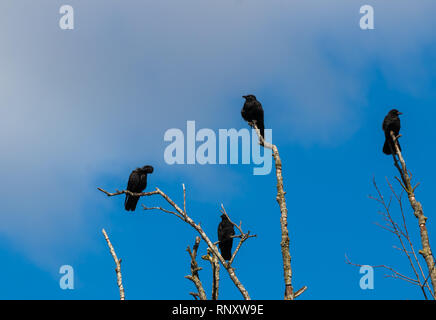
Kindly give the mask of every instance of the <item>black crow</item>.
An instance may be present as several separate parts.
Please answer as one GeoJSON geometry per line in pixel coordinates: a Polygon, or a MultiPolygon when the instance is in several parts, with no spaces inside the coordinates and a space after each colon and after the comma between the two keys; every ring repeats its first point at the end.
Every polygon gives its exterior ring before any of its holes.
{"type": "Polygon", "coordinates": [[[241,111],[242,116],[245,121],[250,122],[256,121],[256,125],[260,131],[260,132],[263,138],[264,136],[264,112],[261,103],[257,100],[255,96],[250,94],[242,97],[246,100],[243,107],[241,111]]]}
{"type": "Polygon", "coordinates": [[[232,251],[233,240],[232,236],[235,235],[234,227],[233,225],[227,217],[225,214],[221,215],[222,220],[219,225],[218,228],[218,234],[219,246],[221,253],[222,256],[226,261],[231,259],[232,254],[231,249],[232,251]]]}
{"type": "MultiPolygon", "coordinates": [[[[147,185],[147,174],[151,174],[154,170],[152,166],[143,166],[145,167],[135,169],[130,175],[128,181],[127,190],[135,193],[139,193],[144,191],[147,185]]],[[[137,196],[132,196],[126,193],[125,204],[125,210],[130,211],[135,211],[136,207],[139,197],[137,196]]]]}
{"type": "MultiPolygon", "coordinates": [[[[391,131],[398,137],[401,126],[399,115],[403,114],[396,109],[391,109],[384,119],[382,126],[382,128],[385,134],[385,142],[383,148],[383,152],[388,155],[395,153],[395,148],[390,132],[391,131]]],[[[398,143],[398,145],[401,152],[401,148],[398,143]]]]}

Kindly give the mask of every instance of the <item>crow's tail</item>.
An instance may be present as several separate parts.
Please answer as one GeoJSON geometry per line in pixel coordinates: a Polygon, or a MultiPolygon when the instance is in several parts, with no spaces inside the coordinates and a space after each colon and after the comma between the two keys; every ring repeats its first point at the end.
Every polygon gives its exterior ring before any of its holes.
{"type": "MultiPolygon", "coordinates": [[[[385,153],[387,155],[396,154],[395,147],[394,143],[391,137],[386,137],[385,142],[383,148],[383,153],[385,153]]],[[[402,151],[401,147],[398,140],[397,139],[397,143],[400,151],[402,151]]]]}
{"type": "Polygon", "coordinates": [[[259,129],[262,137],[263,139],[265,138],[264,133],[265,127],[264,129],[264,124],[262,123],[259,124],[259,129]]]}
{"type": "Polygon", "coordinates": [[[223,259],[227,261],[231,259],[232,254],[231,252],[231,248],[225,248],[225,250],[222,250],[222,253],[221,251],[223,259]]]}
{"type": "Polygon", "coordinates": [[[135,211],[139,197],[137,196],[131,196],[127,194],[126,193],[125,204],[125,210],[128,211],[135,211]]]}
{"type": "Polygon", "coordinates": [[[220,245],[220,249],[222,257],[227,261],[231,259],[232,255],[232,251],[231,253],[232,247],[232,239],[228,240],[224,240],[222,244],[220,245]]]}
{"type": "Polygon", "coordinates": [[[386,138],[383,147],[383,153],[387,155],[393,154],[393,150],[394,148],[391,140],[393,139],[386,138]]]}

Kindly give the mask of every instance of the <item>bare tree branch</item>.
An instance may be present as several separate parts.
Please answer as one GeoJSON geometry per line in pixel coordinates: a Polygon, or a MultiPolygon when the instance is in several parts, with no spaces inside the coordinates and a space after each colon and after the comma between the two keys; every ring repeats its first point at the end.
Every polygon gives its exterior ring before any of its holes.
{"type": "Polygon", "coordinates": [[[307,286],[303,286],[303,287],[296,291],[294,295],[294,299],[301,295],[303,293],[307,290],[307,286]]]}
{"type": "Polygon", "coordinates": [[[113,258],[116,265],[116,269],[115,270],[117,278],[117,284],[119,288],[120,296],[120,300],[125,300],[125,295],[124,288],[122,283],[121,264],[121,259],[118,259],[118,258],[115,251],[105,230],[106,229],[102,229],[102,232],[107,243],[111,254],[113,258]]]}
{"type": "Polygon", "coordinates": [[[213,251],[209,248],[207,248],[207,254],[202,256],[202,259],[205,260],[209,261],[211,265],[213,278],[212,283],[212,292],[211,294],[212,300],[218,300],[219,290],[220,273],[219,275],[220,267],[220,265],[218,259],[213,253],[213,251]]]}
{"type": "Polygon", "coordinates": [[[199,277],[198,271],[202,270],[203,269],[198,266],[196,259],[198,249],[200,242],[200,237],[196,236],[195,241],[192,251],[191,250],[189,246],[187,247],[187,251],[191,259],[191,275],[188,275],[184,277],[192,281],[196,287],[198,291],[198,296],[200,300],[207,300],[206,294],[205,292],[202,284],[199,277]]]}
{"type": "Polygon", "coordinates": [[[241,227],[242,223],[241,221],[239,225],[238,225],[231,220],[226,211],[222,203],[221,206],[221,213],[222,213],[227,217],[231,224],[232,224],[237,228],[240,233],[240,235],[233,236],[233,238],[240,238],[240,240],[236,248],[233,253],[231,258],[228,262],[229,265],[231,265],[240,249],[242,245],[247,239],[252,237],[256,237],[258,235],[250,235],[250,230],[246,233],[244,233],[241,227]]]}
{"type": "MultiPolygon", "coordinates": [[[[390,232],[396,236],[400,244],[400,247],[393,246],[395,249],[399,250],[406,255],[413,272],[415,278],[408,277],[398,272],[394,269],[385,265],[373,266],[375,268],[385,268],[393,273],[385,276],[388,277],[404,280],[415,285],[419,286],[425,298],[428,299],[426,289],[427,289],[433,297],[433,293],[432,290],[426,281],[423,282],[425,275],[415,251],[407,226],[402,203],[402,194],[397,194],[387,178],[385,178],[392,194],[389,198],[389,202],[386,202],[385,198],[379,188],[374,177],[373,182],[374,187],[377,192],[377,197],[370,196],[370,198],[378,202],[383,207],[384,211],[380,211],[378,212],[386,223],[386,227],[377,223],[378,226],[390,232]],[[391,204],[394,195],[400,209],[402,220],[402,227],[395,221],[391,213],[391,204]]],[[[350,262],[347,257],[347,263],[354,265],[361,266],[350,262]]]]}
{"type": "MultiPolygon", "coordinates": [[[[403,191],[399,196],[395,191],[392,185],[386,177],[386,180],[392,193],[396,198],[399,205],[402,218],[404,232],[402,232],[403,237],[407,240],[408,244],[409,244],[410,252],[407,251],[403,245],[403,248],[408,257],[414,271],[417,276],[418,280],[420,280],[417,272],[414,267],[412,263],[409,255],[412,255],[420,271],[422,277],[426,279],[422,285],[422,290],[424,285],[429,291],[433,298],[435,296],[427,281],[431,272],[429,272],[427,278],[420,263],[413,244],[407,227],[405,215],[403,206],[402,201],[402,197],[403,191]]],[[[427,300],[427,297],[423,289],[424,295],[427,300]]],[[[434,269],[434,264],[433,267],[434,269]]]]}
{"type": "MultiPolygon", "coordinates": [[[[391,267],[384,265],[369,265],[370,267],[375,268],[382,268],[386,269],[390,271],[396,276],[400,279],[405,280],[406,280],[415,284],[417,284],[418,281],[417,280],[410,277],[404,275],[398,272],[394,269],[391,267]]],[[[345,255],[346,261],[346,263],[351,265],[360,267],[364,266],[364,265],[351,262],[347,255],[345,255]]]]}
{"type": "Polygon", "coordinates": [[[142,205],[144,210],[158,210],[168,213],[172,214],[183,220],[185,219],[177,213],[173,211],[165,209],[161,207],[147,207],[144,205],[142,205]]]}
{"type": "Polygon", "coordinates": [[[436,298],[435,294],[436,284],[436,272],[434,259],[430,245],[428,233],[426,226],[427,217],[424,216],[421,203],[416,200],[414,192],[418,184],[414,187],[412,187],[411,176],[407,168],[399,146],[398,139],[400,136],[396,137],[394,133],[391,130],[390,134],[394,143],[395,152],[392,153],[393,156],[394,164],[400,173],[402,182],[402,187],[407,193],[410,204],[418,221],[421,239],[422,248],[419,252],[426,262],[432,285],[433,289],[433,298],[436,298]],[[397,164],[399,160],[401,167],[397,164]]]}
{"type": "Polygon", "coordinates": [[[132,192],[128,190],[123,190],[121,191],[117,190],[113,193],[111,193],[101,188],[96,188],[100,191],[106,194],[106,195],[110,197],[119,195],[123,194],[127,194],[131,196],[140,196],[138,197],[145,196],[156,195],[160,193],[157,191],[148,192],[136,193],[132,192]]]}
{"type": "Polygon", "coordinates": [[[186,191],[185,186],[186,185],[182,184],[183,190],[183,194],[184,204],[183,208],[184,206],[184,212],[186,215],[186,191]]]}
{"type": "MultiPolygon", "coordinates": [[[[179,207],[170,197],[158,188],[153,192],[135,193],[131,195],[138,196],[149,196],[153,195],[158,194],[164,198],[170,206],[174,208],[178,214],[168,210],[161,210],[162,212],[171,213],[191,226],[199,233],[202,239],[206,242],[208,246],[224,267],[228,273],[229,276],[246,301],[251,299],[247,291],[240,281],[236,275],[235,270],[231,265],[227,263],[221,255],[217,247],[212,242],[202,228],[199,223],[197,224],[188,216],[186,212],[179,207]]],[[[118,195],[128,193],[130,194],[130,192],[125,190],[121,191],[118,191],[114,193],[110,193],[100,188],[97,189],[110,196],[118,195]]],[[[160,209],[160,207],[155,207],[155,209],[160,209]]]]}
{"type": "Polygon", "coordinates": [[[199,294],[198,293],[190,292],[189,294],[193,296],[195,300],[198,300],[199,296],[199,294]]]}
{"type": "Polygon", "coordinates": [[[289,234],[287,224],[287,210],[284,187],[283,188],[282,165],[281,158],[280,158],[277,146],[273,144],[266,142],[262,136],[259,129],[257,127],[256,122],[251,124],[255,130],[260,140],[260,144],[266,148],[271,149],[273,153],[273,157],[275,161],[277,184],[277,195],[276,199],[279,205],[281,213],[280,224],[281,222],[281,248],[283,264],[283,268],[285,288],[284,300],[293,300],[295,297],[292,284],[292,276],[289,234]]]}
{"type": "MultiPolygon", "coordinates": [[[[399,226],[394,220],[391,215],[389,206],[387,206],[382,195],[374,179],[373,183],[376,190],[380,198],[380,202],[381,202],[385,209],[385,216],[392,226],[393,230],[391,232],[396,235],[401,245],[401,250],[405,253],[407,257],[418,282],[419,282],[419,276],[411,257],[403,241],[403,236],[407,240],[411,248],[411,251],[414,252],[413,245],[408,233],[407,227],[403,219],[404,223],[403,227],[407,229],[403,232],[399,226]]],[[[401,198],[396,194],[392,186],[386,178],[388,184],[390,187],[400,206],[400,210],[402,214],[404,220],[404,216],[402,208],[401,198]]],[[[419,265],[419,262],[416,258],[416,261],[419,265]]]]}

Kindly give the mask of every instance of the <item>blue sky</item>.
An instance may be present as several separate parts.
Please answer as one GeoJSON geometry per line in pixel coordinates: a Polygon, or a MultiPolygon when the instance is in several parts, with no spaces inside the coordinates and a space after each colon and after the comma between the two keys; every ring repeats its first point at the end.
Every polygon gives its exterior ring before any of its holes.
{"type": "MultiPolygon", "coordinates": [[[[420,185],[416,195],[429,219],[428,226],[431,239],[436,235],[433,194],[436,175],[433,160],[435,153],[430,147],[436,138],[433,127],[436,80],[434,1],[296,1],[122,1],[69,1],[75,11],[75,30],[65,31],[58,28],[60,1],[5,0],[0,3],[0,179],[0,254],[2,274],[7,274],[2,283],[0,299],[118,299],[114,265],[100,230],[105,227],[122,261],[127,299],[189,299],[194,287],[184,276],[190,272],[186,247],[193,244],[196,232],[171,216],[157,212],[124,212],[123,197],[107,198],[95,188],[124,189],[131,170],[148,163],[156,168],[149,180],[148,191],[158,187],[181,203],[181,183],[187,185],[189,213],[215,240],[221,202],[235,221],[243,220],[243,227],[259,236],[246,242],[234,264],[252,299],[279,299],[283,296],[279,212],[275,197],[275,175],[252,176],[252,165],[167,165],[163,159],[165,130],[172,128],[186,129],[186,120],[195,120],[198,128],[247,128],[240,115],[243,94],[254,93],[264,106],[266,127],[271,129],[281,154],[288,209],[294,287],[308,286],[304,299],[421,299],[420,289],[398,280],[384,278],[384,270],[375,270],[375,290],[361,290],[359,269],[345,264],[344,254],[359,264],[388,264],[410,275],[407,259],[391,246],[398,244],[392,235],[377,226],[379,206],[367,196],[376,193],[371,184],[374,176],[386,194],[385,176],[392,180],[396,173],[391,158],[382,154],[383,136],[381,125],[384,115],[395,105],[402,113],[402,145],[407,163],[420,185]],[[362,31],[359,27],[360,5],[372,4],[375,11],[375,30],[362,31]],[[59,267],[68,263],[75,269],[75,290],[59,289],[59,267]]],[[[242,297],[223,271],[220,298],[237,299],[242,297]]],[[[204,262],[200,276],[210,296],[210,267],[204,262]]],[[[140,200],[151,205],[162,203],[154,197],[140,200]]],[[[416,230],[416,222],[409,209],[410,229],[416,230]]]]}

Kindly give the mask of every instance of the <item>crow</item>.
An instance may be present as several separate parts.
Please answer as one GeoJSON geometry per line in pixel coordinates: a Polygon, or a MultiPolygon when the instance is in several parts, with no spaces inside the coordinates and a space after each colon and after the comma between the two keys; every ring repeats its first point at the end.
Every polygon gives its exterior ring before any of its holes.
{"type": "Polygon", "coordinates": [[[246,121],[250,123],[251,122],[256,121],[256,125],[260,131],[262,137],[264,138],[264,112],[261,103],[257,100],[255,96],[250,94],[242,97],[246,100],[243,107],[241,111],[242,118],[246,121]]]}
{"type": "MultiPolygon", "coordinates": [[[[385,140],[383,148],[383,152],[387,155],[394,154],[395,152],[395,148],[390,132],[392,131],[396,137],[397,135],[398,137],[401,126],[399,115],[403,114],[396,109],[391,109],[388,113],[384,119],[382,126],[382,128],[385,134],[385,140]]],[[[400,151],[402,150],[399,144],[398,144],[400,151]]]]}
{"type": "MultiPolygon", "coordinates": [[[[139,193],[144,191],[147,185],[147,174],[151,174],[154,170],[152,166],[147,165],[147,166],[133,170],[129,177],[127,188],[127,190],[135,193],[139,193]]],[[[135,211],[137,203],[139,199],[139,196],[132,196],[126,193],[125,204],[125,211],[135,211]]]]}
{"type": "Polygon", "coordinates": [[[233,240],[232,236],[235,235],[234,227],[233,225],[225,214],[221,215],[222,220],[219,225],[218,228],[218,234],[219,246],[221,253],[222,257],[227,261],[231,259],[232,254],[231,249],[232,251],[233,240]]]}

